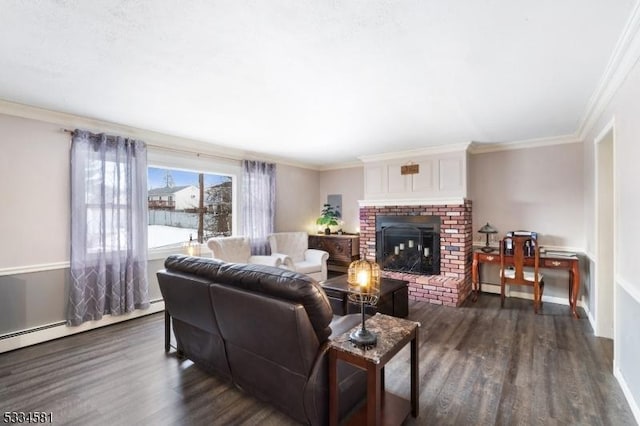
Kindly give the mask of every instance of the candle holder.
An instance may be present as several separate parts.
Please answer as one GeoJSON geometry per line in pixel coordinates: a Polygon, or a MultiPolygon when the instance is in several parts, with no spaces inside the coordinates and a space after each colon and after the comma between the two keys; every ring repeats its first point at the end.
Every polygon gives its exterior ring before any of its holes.
{"type": "Polygon", "coordinates": [[[366,329],[365,318],[365,305],[376,306],[380,292],[380,267],[374,262],[370,262],[365,259],[355,261],[350,264],[348,271],[348,279],[349,291],[348,296],[349,300],[355,303],[360,304],[362,317],[361,328],[350,333],[350,339],[356,346],[367,347],[375,346],[377,342],[377,338],[376,334],[366,329]]]}
{"type": "Polygon", "coordinates": [[[190,234],[189,237],[189,241],[185,244],[187,255],[192,256],[200,256],[200,244],[196,241],[193,240],[192,234],[190,234]]]}

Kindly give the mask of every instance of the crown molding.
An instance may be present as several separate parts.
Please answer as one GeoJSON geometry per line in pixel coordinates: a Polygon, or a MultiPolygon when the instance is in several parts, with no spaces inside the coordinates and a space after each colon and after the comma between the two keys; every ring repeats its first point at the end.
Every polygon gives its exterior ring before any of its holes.
{"type": "Polygon", "coordinates": [[[115,133],[132,138],[144,140],[147,144],[160,148],[179,150],[237,160],[242,159],[248,154],[244,151],[186,138],[152,131],[102,120],[26,105],[0,99],[0,113],[17,117],[36,120],[58,125],[70,130],[81,128],[97,133],[115,133]]]}
{"type": "Polygon", "coordinates": [[[385,153],[362,156],[358,157],[362,162],[367,162],[384,161],[396,159],[405,159],[409,157],[415,157],[419,156],[439,154],[455,152],[466,151],[472,142],[464,142],[455,144],[431,146],[424,148],[402,151],[398,151],[385,153]]]}
{"type": "Polygon", "coordinates": [[[583,140],[574,134],[559,136],[533,139],[516,141],[491,143],[476,142],[472,142],[469,151],[472,154],[477,154],[501,151],[535,148],[549,146],[576,143],[581,143],[583,140]]]}
{"type": "Polygon", "coordinates": [[[285,158],[254,152],[241,150],[212,142],[197,140],[148,130],[111,122],[22,104],[0,99],[0,114],[45,122],[61,126],[61,130],[68,129],[82,128],[97,133],[113,133],[145,141],[149,147],[199,156],[203,155],[222,159],[240,161],[244,159],[263,161],[315,170],[319,170],[319,167],[305,163],[290,160],[285,158]]]}
{"type": "Polygon", "coordinates": [[[584,140],[597,121],[640,57],[640,1],[637,1],[629,19],[626,24],[619,39],[618,40],[605,70],[596,89],[592,95],[589,101],[580,125],[576,133],[582,141],[584,140]]]}
{"type": "Polygon", "coordinates": [[[360,161],[353,161],[351,162],[337,163],[329,165],[324,165],[319,167],[317,171],[327,171],[344,169],[351,168],[362,168],[364,164],[360,161]]]}

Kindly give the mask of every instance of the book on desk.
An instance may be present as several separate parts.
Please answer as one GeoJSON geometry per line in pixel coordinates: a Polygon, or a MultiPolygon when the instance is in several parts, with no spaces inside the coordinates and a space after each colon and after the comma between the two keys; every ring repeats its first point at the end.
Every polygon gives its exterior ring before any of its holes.
{"type": "Polygon", "coordinates": [[[545,251],[544,255],[551,257],[574,257],[578,255],[574,252],[562,251],[545,251]]]}

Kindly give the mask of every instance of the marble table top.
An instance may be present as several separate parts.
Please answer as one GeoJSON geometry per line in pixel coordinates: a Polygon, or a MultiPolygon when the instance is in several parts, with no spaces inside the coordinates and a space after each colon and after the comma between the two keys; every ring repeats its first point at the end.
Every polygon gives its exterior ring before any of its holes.
{"type": "Polygon", "coordinates": [[[361,323],[355,327],[339,336],[332,338],[329,344],[333,348],[337,350],[353,354],[375,364],[379,364],[384,356],[399,343],[414,332],[415,328],[420,326],[421,323],[378,313],[372,317],[368,318],[365,323],[367,329],[377,335],[377,342],[376,346],[364,348],[357,346],[349,340],[349,336],[352,331],[361,328],[361,323]]]}

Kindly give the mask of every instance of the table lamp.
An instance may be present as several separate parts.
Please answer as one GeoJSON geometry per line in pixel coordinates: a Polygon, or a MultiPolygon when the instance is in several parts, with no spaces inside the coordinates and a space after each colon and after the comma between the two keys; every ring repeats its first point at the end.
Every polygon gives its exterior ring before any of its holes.
{"type": "Polygon", "coordinates": [[[365,320],[365,303],[373,306],[377,303],[380,292],[380,268],[378,264],[365,259],[355,261],[351,263],[348,270],[349,298],[352,302],[361,304],[361,309],[362,319],[361,328],[350,333],[350,341],[357,346],[368,347],[375,346],[377,342],[377,335],[366,329],[365,320]]]}
{"type": "Polygon", "coordinates": [[[486,242],[485,246],[481,248],[482,251],[486,253],[492,252],[495,249],[489,246],[489,238],[490,234],[494,234],[498,232],[497,229],[492,226],[487,222],[484,226],[479,229],[478,232],[486,235],[486,242]]]}

